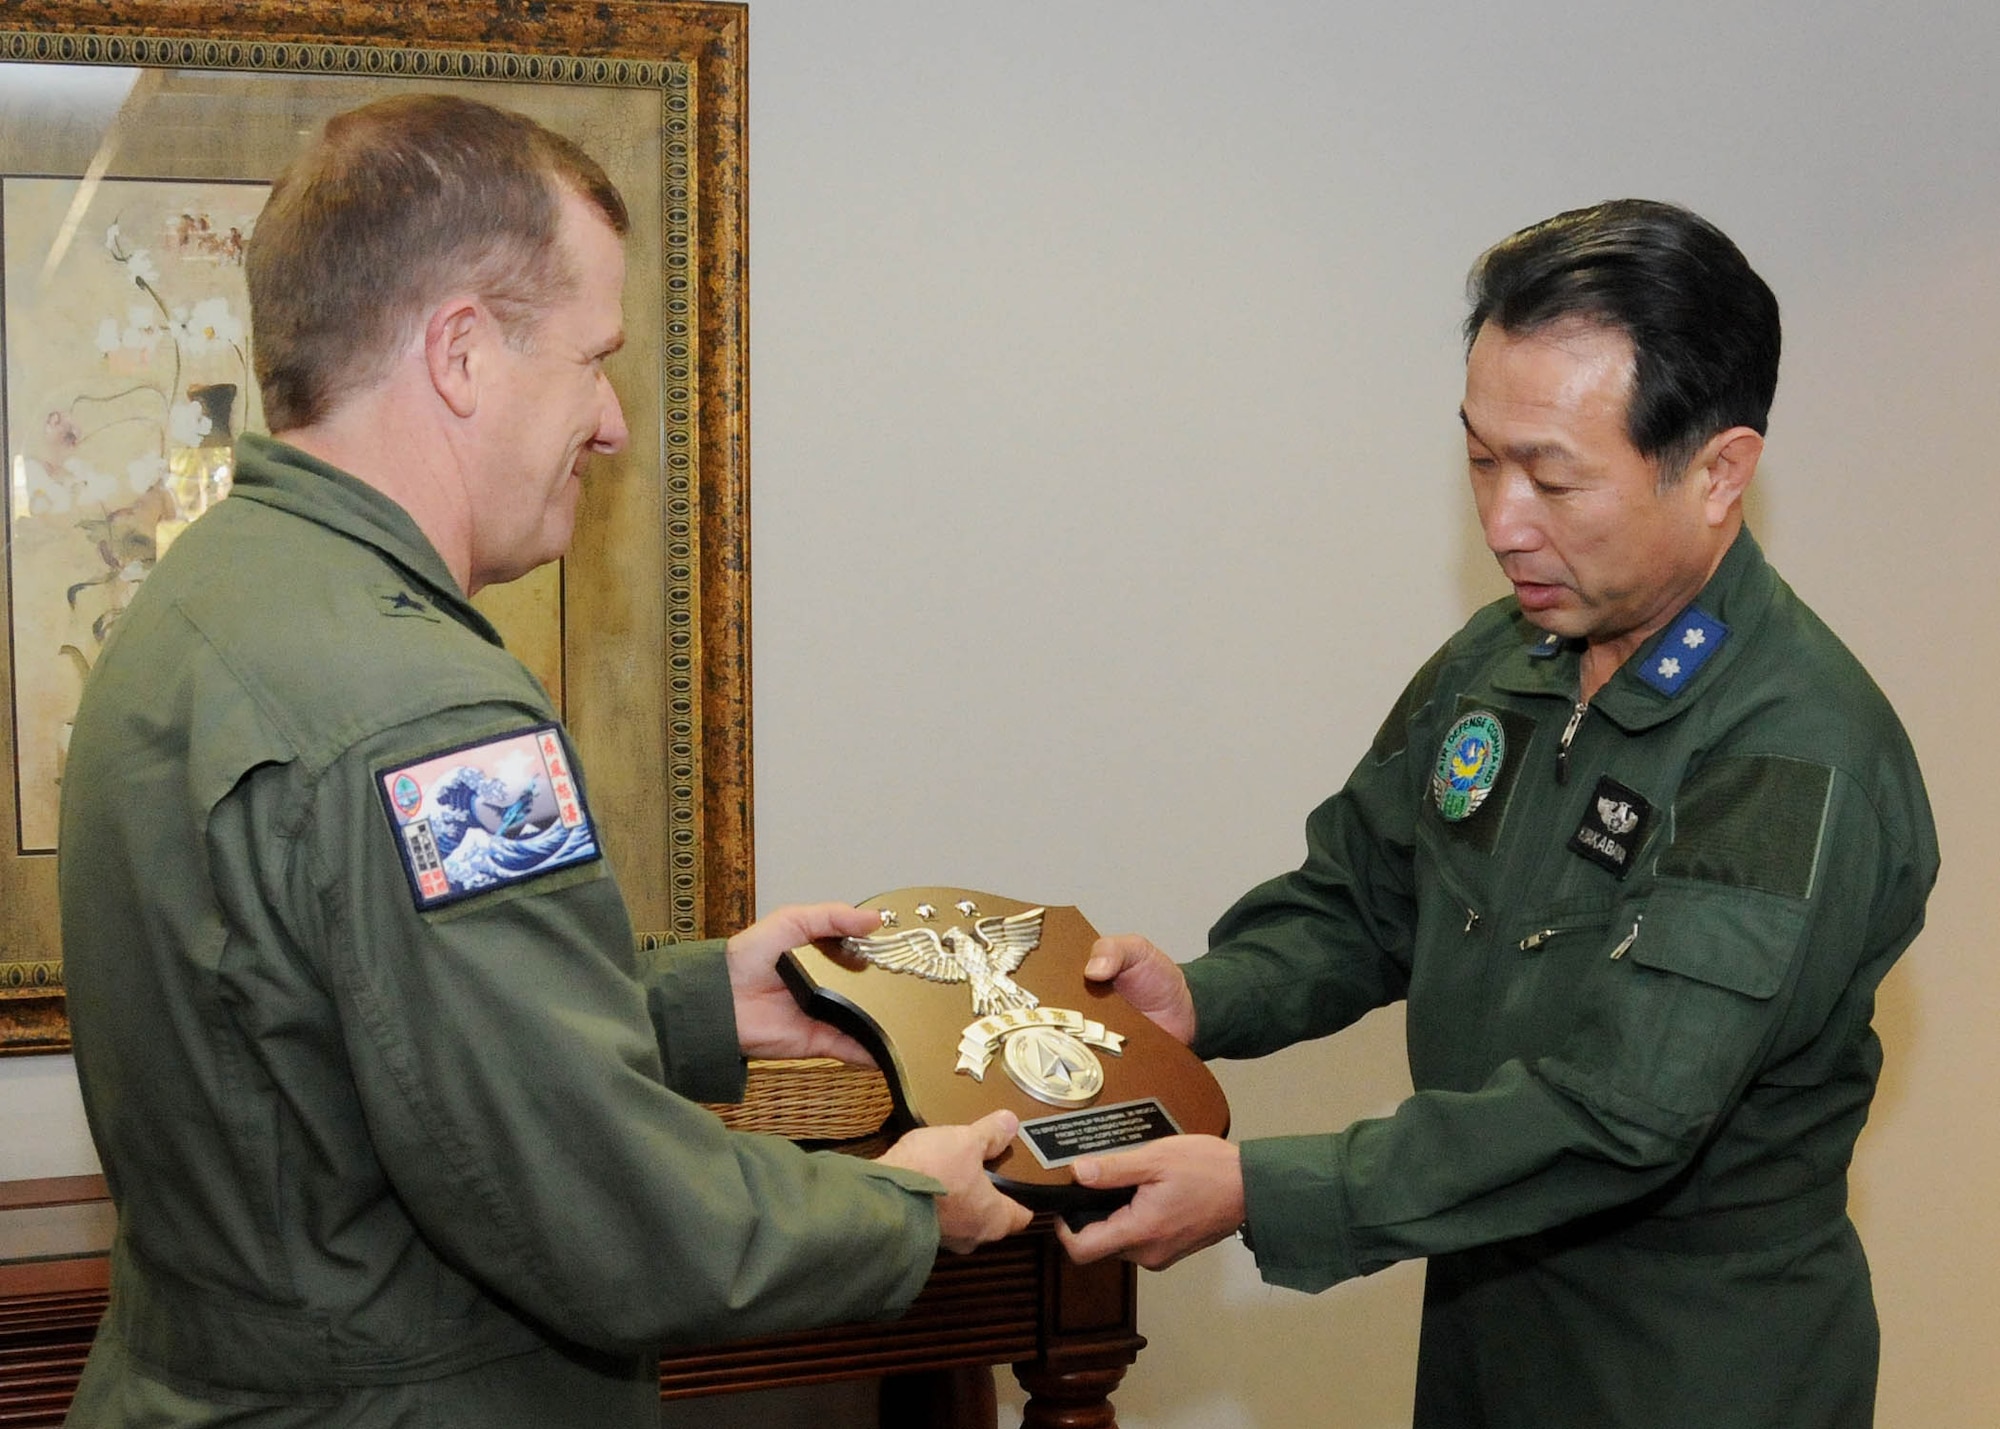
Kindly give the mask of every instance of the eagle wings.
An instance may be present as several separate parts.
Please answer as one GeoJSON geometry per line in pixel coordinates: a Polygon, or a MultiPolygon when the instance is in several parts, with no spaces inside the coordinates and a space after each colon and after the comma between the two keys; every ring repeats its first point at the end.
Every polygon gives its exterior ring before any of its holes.
{"type": "Polygon", "coordinates": [[[1028,953],[1039,945],[1045,909],[1037,907],[1017,914],[977,919],[970,935],[954,924],[941,934],[930,926],[843,939],[844,949],[876,966],[942,983],[970,982],[976,1016],[1038,1006],[1039,999],[1008,976],[1020,966],[1028,953]]]}

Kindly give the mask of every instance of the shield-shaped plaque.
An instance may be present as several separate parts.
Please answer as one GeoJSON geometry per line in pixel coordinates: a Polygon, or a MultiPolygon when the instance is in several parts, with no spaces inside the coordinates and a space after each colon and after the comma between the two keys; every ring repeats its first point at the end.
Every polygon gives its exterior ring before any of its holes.
{"type": "Polygon", "coordinates": [[[1230,1122],[1226,1101],[1212,1074],[1195,1055],[1104,985],[1086,982],[1082,970],[1098,934],[1075,907],[1047,907],[966,889],[921,886],[884,894],[859,905],[882,913],[881,930],[868,937],[821,941],[784,954],[780,973],[806,1010],[856,1036],[884,1069],[901,1127],[966,1123],[1000,1107],[1012,1108],[1022,1120],[1021,1136],[987,1169],[999,1188],[1030,1207],[1078,1214],[1104,1210],[1129,1198],[1129,1191],[1097,1192],[1076,1185],[1069,1166],[1086,1153],[1113,1151],[1178,1132],[1224,1135],[1230,1122]]]}

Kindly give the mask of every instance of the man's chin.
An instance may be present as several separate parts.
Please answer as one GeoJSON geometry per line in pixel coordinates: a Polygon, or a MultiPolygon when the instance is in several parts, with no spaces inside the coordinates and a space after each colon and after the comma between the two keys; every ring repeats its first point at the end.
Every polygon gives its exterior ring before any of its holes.
{"type": "Polygon", "coordinates": [[[486,587],[509,584],[561,559],[566,555],[572,531],[566,526],[558,533],[543,533],[550,537],[560,535],[560,541],[545,540],[537,551],[521,551],[505,563],[496,562],[475,575],[473,593],[486,587]]]}
{"type": "Polygon", "coordinates": [[[1542,631],[1557,635],[1566,640],[1581,638],[1589,634],[1587,623],[1575,608],[1536,609],[1521,601],[1519,607],[1524,618],[1530,625],[1542,631]]]}

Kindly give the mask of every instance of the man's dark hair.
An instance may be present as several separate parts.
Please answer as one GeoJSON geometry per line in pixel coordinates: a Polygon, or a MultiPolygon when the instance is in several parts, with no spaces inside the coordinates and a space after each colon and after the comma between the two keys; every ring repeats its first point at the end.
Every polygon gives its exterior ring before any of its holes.
{"type": "Polygon", "coordinates": [[[279,176],[249,242],[246,260],[257,380],[269,425],[275,433],[317,423],[351,390],[378,380],[434,302],[463,287],[491,305],[511,341],[528,341],[541,314],[577,282],[557,248],[562,190],[584,198],[621,237],[630,227],[625,202],[601,167],[574,143],[519,114],[445,94],[419,94],[380,101],[329,119],[317,143],[279,176]]]}
{"type": "Polygon", "coordinates": [[[1624,198],[1568,211],[1517,232],[1480,256],[1467,281],[1471,309],[1463,328],[1468,351],[1487,323],[1514,337],[1530,335],[1570,319],[1587,321],[1623,332],[1634,345],[1635,365],[1626,418],[1629,438],[1642,456],[1657,460],[1662,487],[1677,481],[1703,444],[1716,433],[1740,425],[1764,434],[1776,386],[1782,341],[1776,297],[1727,236],[1700,216],[1672,204],[1624,198]]]}

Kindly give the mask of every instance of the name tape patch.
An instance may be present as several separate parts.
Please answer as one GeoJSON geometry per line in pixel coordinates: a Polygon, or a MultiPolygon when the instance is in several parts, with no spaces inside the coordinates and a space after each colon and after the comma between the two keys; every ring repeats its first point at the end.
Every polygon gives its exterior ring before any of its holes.
{"type": "Polygon", "coordinates": [[[1638,857],[1654,812],[1651,805],[1639,794],[1606,775],[1599,780],[1581,824],[1567,846],[1573,851],[1623,879],[1638,857]]]}
{"type": "Polygon", "coordinates": [[[378,772],[378,785],[417,908],[423,912],[467,897],[602,857],[594,827],[557,726],[546,724],[486,741],[455,748],[413,764],[378,772]]]}

